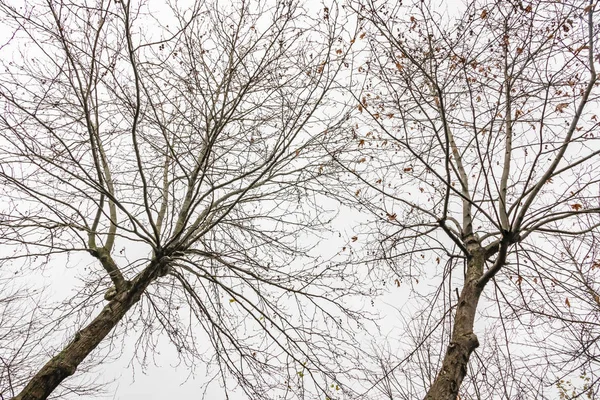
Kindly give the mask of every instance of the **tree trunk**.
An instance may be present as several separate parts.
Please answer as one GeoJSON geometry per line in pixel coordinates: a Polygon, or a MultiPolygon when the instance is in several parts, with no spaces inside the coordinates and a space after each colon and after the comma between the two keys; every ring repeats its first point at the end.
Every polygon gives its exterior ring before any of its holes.
{"type": "Polygon", "coordinates": [[[479,345],[478,338],[473,332],[475,314],[482,290],[477,283],[482,275],[485,262],[484,250],[478,246],[476,250],[471,251],[472,255],[467,264],[467,271],[464,285],[458,301],[451,339],[444,357],[442,367],[424,399],[427,400],[455,400],[458,395],[459,389],[467,371],[468,362],[471,354],[479,345]]]}
{"type": "Polygon", "coordinates": [[[147,287],[156,277],[155,269],[150,266],[135,281],[129,290],[119,293],[107,304],[96,318],[84,328],[75,334],[73,339],[62,351],[47,362],[29,382],[25,387],[13,400],[39,400],[46,399],[58,386],[63,380],[74,374],[79,365],[99,344],[118,323],[132,306],[136,304],[147,287]]]}

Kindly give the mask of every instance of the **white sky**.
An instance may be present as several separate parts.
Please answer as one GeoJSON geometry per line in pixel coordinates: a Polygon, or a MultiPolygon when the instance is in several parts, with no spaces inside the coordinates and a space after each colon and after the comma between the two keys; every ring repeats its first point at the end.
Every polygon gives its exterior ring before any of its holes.
{"type": "MultiPolygon", "coordinates": [[[[99,381],[116,381],[108,386],[108,398],[125,400],[177,398],[182,399],[198,399],[202,397],[202,388],[206,382],[206,372],[202,366],[198,366],[195,376],[190,376],[186,366],[176,365],[176,354],[173,347],[163,340],[157,348],[156,352],[144,370],[135,362],[131,363],[136,337],[126,337],[122,351],[118,346],[116,351],[111,352],[110,360],[93,370],[100,376],[99,381]]],[[[389,335],[397,335],[402,323],[401,315],[411,314],[401,311],[413,307],[409,300],[414,296],[408,289],[408,283],[403,282],[399,288],[390,283],[385,294],[377,299],[373,307],[373,311],[378,311],[383,318],[380,323],[382,334],[380,340],[389,335]]],[[[335,224],[337,231],[331,232],[330,239],[322,241],[316,251],[325,254],[335,253],[348,245],[348,239],[356,233],[356,226],[366,220],[353,211],[342,210],[335,224]]],[[[63,274],[50,273],[39,275],[39,283],[49,283],[50,294],[62,299],[74,285],[76,270],[65,270],[63,274]]],[[[438,286],[441,276],[433,274],[414,288],[422,294],[435,290],[438,286]]],[[[206,389],[206,399],[224,399],[225,395],[216,381],[206,389]]],[[[446,8],[449,14],[460,13],[459,1],[446,2],[439,0],[440,8],[446,8]]],[[[321,7],[321,3],[316,1],[305,1],[307,7],[321,7]]],[[[229,398],[245,400],[245,396],[239,394],[229,398]]],[[[6,31],[0,31],[0,38],[4,42],[6,31]]],[[[485,323],[481,321],[476,328],[483,330],[485,323]]],[[[365,337],[365,346],[371,346],[370,339],[365,337]]],[[[155,13],[162,13],[159,6],[155,13]]],[[[330,207],[335,207],[336,203],[332,202],[330,207]]],[[[158,0],[152,7],[159,4],[158,0]]],[[[131,253],[135,250],[127,249],[131,253]]],[[[31,278],[26,278],[32,283],[31,278]]]]}

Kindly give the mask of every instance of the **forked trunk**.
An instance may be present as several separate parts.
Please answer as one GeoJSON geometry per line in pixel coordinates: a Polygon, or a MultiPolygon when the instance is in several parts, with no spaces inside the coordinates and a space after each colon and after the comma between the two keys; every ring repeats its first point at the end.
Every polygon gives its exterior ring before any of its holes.
{"type": "Polygon", "coordinates": [[[444,357],[441,369],[426,395],[425,400],[453,400],[457,398],[460,386],[466,374],[470,356],[479,345],[478,338],[473,332],[475,316],[482,289],[478,284],[482,274],[485,261],[483,249],[479,248],[473,252],[467,266],[466,280],[458,301],[451,339],[444,357]]]}

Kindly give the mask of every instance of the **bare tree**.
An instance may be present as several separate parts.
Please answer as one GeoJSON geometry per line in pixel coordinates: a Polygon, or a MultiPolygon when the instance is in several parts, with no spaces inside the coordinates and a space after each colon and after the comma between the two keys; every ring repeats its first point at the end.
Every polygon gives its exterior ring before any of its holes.
{"type": "MultiPolygon", "coordinates": [[[[403,392],[413,398],[417,392],[426,399],[485,398],[532,398],[533,393],[541,394],[545,372],[556,372],[549,357],[516,361],[524,347],[530,356],[542,354],[535,344],[550,352],[561,343],[577,341],[573,334],[555,335],[556,317],[578,310],[577,320],[597,333],[597,321],[591,312],[594,295],[586,296],[589,307],[585,307],[566,289],[583,293],[596,274],[590,269],[577,267],[594,261],[574,251],[561,250],[556,241],[581,241],[598,234],[600,207],[598,202],[599,162],[596,62],[599,30],[595,17],[597,2],[567,2],[469,1],[463,9],[439,11],[435,2],[395,2],[359,1],[351,4],[360,17],[363,31],[355,38],[369,52],[357,72],[365,78],[359,91],[355,89],[355,112],[344,143],[329,151],[347,169],[346,199],[372,215],[377,231],[365,231],[372,244],[367,262],[385,264],[393,274],[387,281],[397,287],[411,287],[424,304],[423,313],[407,323],[422,324],[413,342],[419,352],[407,357],[394,357],[375,381],[384,397],[395,398],[388,374],[402,375],[403,392]],[[480,342],[477,331],[485,334],[487,348],[477,353],[477,361],[469,363],[480,342]],[[438,288],[432,292],[417,284],[427,279],[438,288]],[[534,330],[537,334],[521,341],[516,335],[534,330]],[[536,318],[549,306],[549,318],[536,318]],[[528,382],[536,376],[540,387],[528,382]],[[461,385],[468,374],[467,386],[461,391],[461,385]],[[561,288],[548,297],[551,287],[561,288]],[[529,295],[522,290],[528,281],[529,295]],[[533,302],[544,297],[547,303],[533,302]],[[428,371],[437,371],[427,379],[428,371]]],[[[568,362],[572,366],[590,356],[579,353],[568,362]]]]}
{"type": "Polygon", "coordinates": [[[68,294],[52,310],[54,324],[66,342],[29,380],[15,399],[45,399],[78,369],[107,336],[139,332],[139,357],[151,349],[157,334],[167,335],[185,363],[208,362],[227,391],[231,376],[254,399],[275,396],[280,389],[286,396],[336,392],[334,366],[344,355],[340,345],[353,314],[343,306],[342,297],[351,293],[352,272],[322,260],[310,260],[311,237],[325,226],[333,214],[318,205],[315,179],[327,166],[322,150],[323,132],[341,116],[342,108],[323,112],[347,51],[338,40],[342,28],[335,9],[325,7],[309,12],[293,2],[242,1],[231,5],[198,1],[186,9],[171,1],[159,6],[127,0],[0,2],[2,25],[11,28],[12,38],[2,46],[3,69],[0,75],[0,183],[3,187],[0,234],[3,273],[17,268],[34,277],[42,271],[49,277],[66,267],[75,268],[79,281],[75,298],[68,294]],[[200,342],[213,344],[210,356],[200,342]]]}

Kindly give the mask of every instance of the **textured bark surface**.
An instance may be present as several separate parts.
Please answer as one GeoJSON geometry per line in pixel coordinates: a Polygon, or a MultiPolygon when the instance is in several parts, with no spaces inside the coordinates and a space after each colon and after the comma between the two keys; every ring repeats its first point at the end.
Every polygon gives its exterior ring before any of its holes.
{"type": "Polygon", "coordinates": [[[483,249],[479,247],[471,251],[472,256],[469,260],[467,266],[466,280],[458,301],[451,339],[444,357],[441,369],[425,397],[426,400],[453,400],[457,398],[460,386],[466,374],[470,356],[479,345],[478,338],[473,332],[474,323],[477,306],[483,289],[477,284],[483,273],[483,268],[485,264],[485,254],[483,249]]]}
{"type": "Polygon", "coordinates": [[[107,304],[93,321],[77,333],[69,344],[59,353],[47,362],[29,382],[21,392],[11,400],[39,400],[46,399],[58,386],[64,380],[75,373],[79,365],[99,344],[119,322],[131,307],[136,304],[147,287],[156,277],[156,268],[151,266],[139,276],[135,283],[126,291],[119,293],[107,304]]]}

